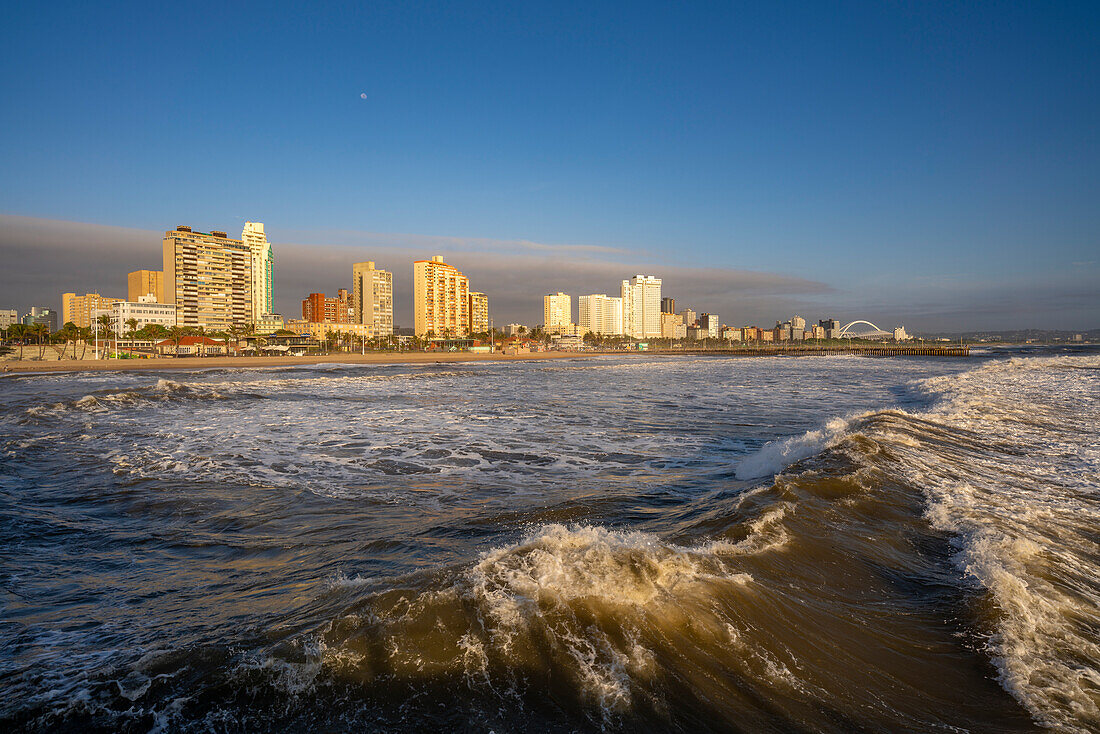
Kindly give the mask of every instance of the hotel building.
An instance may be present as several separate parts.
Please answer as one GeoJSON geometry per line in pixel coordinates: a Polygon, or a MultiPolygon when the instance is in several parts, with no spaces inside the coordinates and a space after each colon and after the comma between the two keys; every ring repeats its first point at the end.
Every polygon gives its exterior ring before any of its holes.
{"type": "Polygon", "coordinates": [[[144,270],[138,270],[128,274],[127,279],[128,292],[127,297],[128,302],[139,302],[140,297],[152,294],[158,303],[164,303],[164,280],[162,271],[144,270]]]}
{"type": "Polygon", "coordinates": [[[354,322],[367,326],[370,337],[389,336],[393,335],[393,304],[392,273],[376,268],[373,261],[353,263],[352,309],[354,322]]]}
{"type": "Polygon", "coordinates": [[[579,309],[578,330],[582,336],[591,332],[599,335],[616,336],[623,334],[623,299],[615,297],[610,297],[605,294],[592,294],[579,297],[578,301],[579,309]]]}
{"type": "Polygon", "coordinates": [[[469,326],[469,280],[462,272],[444,262],[442,256],[437,255],[428,260],[415,261],[413,265],[414,307],[414,332],[419,338],[431,334],[437,336],[466,336],[469,326]]]}
{"type": "Polygon", "coordinates": [[[637,339],[657,338],[661,336],[661,279],[638,274],[629,280],[622,281],[621,289],[623,318],[623,330],[625,334],[637,339]]]}
{"type": "Polygon", "coordinates": [[[98,312],[109,312],[113,304],[124,300],[120,298],[103,297],[97,293],[89,293],[79,296],[74,293],[63,293],[62,298],[62,324],[71,322],[78,327],[85,328],[90,327],[98,312]]]}
{"type": "Polygon", "coordinates": [[[471,291],[469,294],[469,334],[475,334],[486,333],[489,329],[489,319],[488,298],[485,293],[471,291]]]}
{"type": "Polygon", "coordinates": [[[163,241],[164,302],[177,306],[177,325],[184,327],[201,327],[213,331],[226,330],[234,326],[246,327],[255,321],[252,293],[253,273],[253,258],[251,246],[239,240],[230,239],[225,232],[213,231],[209,233],[195,232],[188,226],[179,226],[173,231],[166,232],[163,241]]]}
{"type": "Polygon", "coordinates": [[[571,302],[571,296],[561,292],[544,295],[544,330],[548,333],[559,333],[561,329],[572,325],[571,302]]]}

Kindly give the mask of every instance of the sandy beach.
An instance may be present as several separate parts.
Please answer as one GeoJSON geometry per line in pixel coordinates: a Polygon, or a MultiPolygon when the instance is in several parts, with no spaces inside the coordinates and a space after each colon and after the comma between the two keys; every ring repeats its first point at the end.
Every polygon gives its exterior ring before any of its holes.
{"type": "Polygon", "coordinates": [[[296,357],[292,356],[264,357],[211,357],[81,360],[48,359],[40,361],[6,359],[0,362],[0,373],[35,373],[52,372],[178,370],[204,369],[224,367],[259,368],[331,363],[350,364],[387,364],[538,360],[605,356],[609,353],[556,351],[521,354],[486,354],[462,352],[391,352],[360,354],[342,353],[296,357]]]}

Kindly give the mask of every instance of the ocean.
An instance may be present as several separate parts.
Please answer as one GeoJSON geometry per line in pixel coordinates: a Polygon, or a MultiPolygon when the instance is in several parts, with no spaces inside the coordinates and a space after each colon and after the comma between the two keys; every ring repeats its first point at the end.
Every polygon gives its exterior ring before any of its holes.
{"type": "Polygon", "coordinates": [[[1100,731],[1100,349],[1063,347],[983,350],[966,359],[827,357],[618,357],[524,362],[26,375],[0,378],[0,729],[39,731],[742,731],[1100,731]]]}

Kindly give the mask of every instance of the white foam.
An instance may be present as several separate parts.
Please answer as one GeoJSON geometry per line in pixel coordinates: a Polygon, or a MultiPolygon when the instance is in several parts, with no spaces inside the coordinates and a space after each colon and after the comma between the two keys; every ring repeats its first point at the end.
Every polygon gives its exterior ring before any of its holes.
{"type": "Polygon", "coordinates": [[[837,441],[849,427],[851,419],[833,418],[822,428],[808,431],[800,436],[770,442],[756,452],[742,459],[736,470],[736,478],[744,480],[764,477],[778,473],[795,462],[817,455],[837,441]]]}

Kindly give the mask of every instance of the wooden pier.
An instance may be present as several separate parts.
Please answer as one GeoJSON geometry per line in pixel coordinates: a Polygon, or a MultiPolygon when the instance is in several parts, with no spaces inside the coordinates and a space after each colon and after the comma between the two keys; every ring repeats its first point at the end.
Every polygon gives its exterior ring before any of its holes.
{"type": "Polygon", "coordinates": [[[754,346],[651,350],[656,353],[738,356],[818,356],[851,355],[874,357],[917,356],[926,357],[966,357],[970,355],[969,346],[898,345],[808,346],[754,346]]]}

